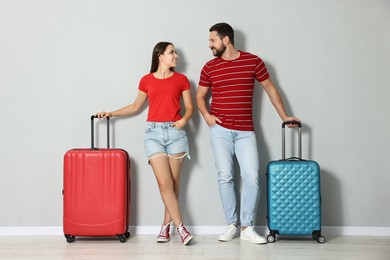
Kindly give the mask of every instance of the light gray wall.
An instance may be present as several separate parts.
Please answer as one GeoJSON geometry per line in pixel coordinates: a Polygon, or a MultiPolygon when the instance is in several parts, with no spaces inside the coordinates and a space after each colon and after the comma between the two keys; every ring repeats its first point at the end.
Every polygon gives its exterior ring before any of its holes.
{"type": "MultiPolygon", "coordinates": [[[[152,47],[159,41],[171,41],[176,45],[180,56],[178,71],[187,74],[195,94],[201,68],[212,56],[208,46],[209,27],[217,22],[226,21],[236,29],[236,47],[256,54],[263,58],[284,99],[288,112],[303,120],[303,158],[317,160],[322,168],[323,226],[369,226],[390,227],[390,212],[389,208],[390,188],[389,85],[390,51],[390,1],[343,0],[319,1],[315,0],[243,1],[160,1],[136,0],[132,1],[74,0],[69,1],[49,0],[0,0],[0,109],[2,116],[0,131],[1,143],[0,226],[62,226],[62,155],[70,148],[90,146],[90,115],[99,111],[116,109],[132,102],[136,95],[139,79],[149,71],[152,47]]],[[[221,226],[225,223],[217,189],[207,127],[197,112],[188,127],[192,160],[186,161],[182,177],[181,202],[185,223],[194,226],[221,226]]],[[[154,226],[162,224],[163,207],[154,176],[144,157],[143,148],[143,132],[147,107],[137,117],[113,120],[113,145],[128,150],[132,161],[131,226],[154,226]]],[[[261,187],[263,191],[259,204],[256,225],[265,225],[265,170],[267,162],[281,157],[280,119],[258,84],[255,99],[255,119],[261,155],[261,187]]],[[[100,134],[105,135],[102,121],[97,127],[100,134]]],[[[99,137],[99,144],[104,146],[104,139],[99,137]]]]}

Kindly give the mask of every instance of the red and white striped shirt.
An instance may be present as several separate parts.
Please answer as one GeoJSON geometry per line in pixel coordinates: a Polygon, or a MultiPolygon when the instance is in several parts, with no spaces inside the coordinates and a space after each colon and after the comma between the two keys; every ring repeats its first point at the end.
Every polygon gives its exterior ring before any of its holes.
{"type": "Polygon", "coordinates": [[[269,78],[269,74],[263,61],[257,56],[247,52],[240,51],[240,57],[234,60],[224,60],[220,56],[206,63],[201,72],[199,84],[202,87],[211,87],[211,100],[210,114],[219,118],[223,122],[219,125],[229,129],[248,131],[254,131],[252,111],[253,103],[253,94],[255,78],[259,83],[269,78]]]}

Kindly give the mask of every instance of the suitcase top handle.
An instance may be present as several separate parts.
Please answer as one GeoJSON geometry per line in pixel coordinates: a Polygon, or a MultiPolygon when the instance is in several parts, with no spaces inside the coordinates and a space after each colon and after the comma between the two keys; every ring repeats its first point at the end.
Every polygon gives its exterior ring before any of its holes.
{"type": "Polygon", "coordinates": [[[301,122],[295,121],[286,121],[282,123],[282,128],[285,128],[285,125],[291,124],[298,125],[299,128],[303,127],[302,126],[301,122]]]}
{"type": "MultiPolygon", "coordinates": [[[[99,148],[94,147],[94,119],[98,117],[96,115],[92,115],[91,118],[91,150],[96,150],[99,148]]],[[[110,148],[110,144],[109,131],[110,127],[109,126],[109,117],[106,117],[107,123],[107,148],[110,148]]]]}
{"type": "Polygon", "coordinates": [[[295,121],[286,121],[282,123],[282,160],[286,160],[285,151],[285,126],[289,124],[293,124],[298,125],[298,157],[293,157],[289,159],[295,159],[302,160],[302,149],[301,132],[302,126],[301,122],[295,121]]]}

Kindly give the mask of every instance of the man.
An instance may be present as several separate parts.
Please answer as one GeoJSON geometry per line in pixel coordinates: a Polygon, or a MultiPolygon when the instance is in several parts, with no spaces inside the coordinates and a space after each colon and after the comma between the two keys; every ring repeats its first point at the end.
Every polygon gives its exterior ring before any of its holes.
{"type": "MultiPolygon", "coordinates": [[[[257,244],[264,244],[268,241],[263,237],[257,234],[253,227],[253,223],[259,192],[259,155],[257,147],[257,141],[254,130],[252,112],[254,83],[256,79],[262,86],[279,115],[283,121],[299,121],[296,117],[287,116],[281,96],[270,78],[264,63],[258,56],[235,49],[234,44],[234,29],[227,23],[218,23],[210,28],[209,47],[212,51],[215,58],[206,63],[201,72],[196,98],[198,108],[210,128],[210,137],[217,170],[218,187],[228,227],[226,231],[218,237],[219,241],[229,241],[238,236],[237,227],[240,221],[241,227],[241,239],[257,244]],[[242,183],[240,219],[237,215],[233,161],[235,155],[240,167],[242,183]],[[212,100],[209,113],[206,103],[207,91],[211,91],[212,100]]],[[[296,126],[289,123],[288,127],[296,126]]]]}

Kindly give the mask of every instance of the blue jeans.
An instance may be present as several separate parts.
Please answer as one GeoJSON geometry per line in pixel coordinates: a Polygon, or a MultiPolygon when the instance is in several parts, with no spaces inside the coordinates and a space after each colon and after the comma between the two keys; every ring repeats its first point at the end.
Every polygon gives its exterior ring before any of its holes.
{"type": "Polygon", "coordinates": [[[242,226],[252,226],[256,210],[257,202],[260,190],[259,185],[259,155],[257,145],[257,140],[254,131],[240,131],[227,129],[218,125],[210,127],[211,146],[214,154],[215,164],[217,171],[218,187],[226,219],[229,224],[238,224],[237,211],[237,203],[234,179],[234,154],[236,157],[240,168],[242,184],[241,195],[240,221],[242,226]]]}

